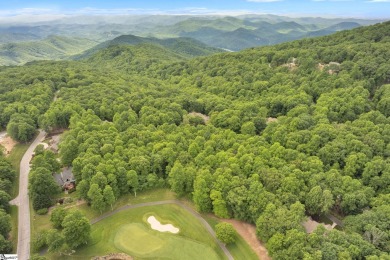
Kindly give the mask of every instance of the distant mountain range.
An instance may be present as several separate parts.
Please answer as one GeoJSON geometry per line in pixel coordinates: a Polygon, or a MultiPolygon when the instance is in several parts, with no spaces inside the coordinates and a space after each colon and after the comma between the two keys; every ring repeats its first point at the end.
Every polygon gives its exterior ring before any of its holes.
{"type": "Polygon", "coordinates": [[[189,58],[199,56],[204,56],[224,51],[222,49],[211,47],[199,41],[189,38],[182,38],[184,37],[174,38],[162,39],[147,37],[140,37],[132,35],[122,35],[111,40],[101,43],[90,49],[85,51],[82,53],[71,58],[80,59],[87,58],[91,56],[101,50],[112,46],[123,45],[137,45],[146,43],[160,46],[170,51],[175,54],[184,58],[189,58]]]}
{"type": "Polygon", "coordinates": [[[342,22],[323,28],[318,24],[302,24],[292,21],[284,21],[276,23],[272,23],[264,21],[255,21],[241,20],[237,18],[228,17],[217,20],[187,20],[174,25],[162,28],[159,31],[168,35],[177,34],[181,36],[194,38],[211,46],[237,51],[246,48],[258,46],[271,45],[288,41],[309,37],[328,35],[338,31],[352,29],[362,25],[356,22],[342,22]]]}
{"type": "Polygon", "coordinates": [[[377,23],[382,20],[342,19],[310,18],[294,18],[272,15],[242,15],[233,17],[211,16],[199,16],[139,15],[137,16],[76,16],[72,18],[66,18],[44,23],[37,23],[0,25],[0,65],[19,65],[29,61],[46,59],[50,60],[67,59],[71,56],[78,58],[86,57],[90,54],[102,48],[118,44],[152,43],[167,48],[180,56],[188,58],[195,56],[206,55],[220,51],[215,48],[234,51],[257,46],[271,45],[303,38],[327,35],[338,31],[352,29],[359,26],[377,23]],[[174,41],[170,38],[179,38],[174,41]],[[197,41],[194,41],[187,38],[192,38],[197,41]]]}

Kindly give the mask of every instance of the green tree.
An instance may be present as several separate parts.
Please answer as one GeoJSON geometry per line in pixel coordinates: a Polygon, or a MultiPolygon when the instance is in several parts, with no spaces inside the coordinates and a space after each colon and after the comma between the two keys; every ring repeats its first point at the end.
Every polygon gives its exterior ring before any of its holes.
{"type": "Polygon", "coordinates": [[[52,229],[48,231],[46,237],[46,242],[48,246],[48,251],[51,252],[60,252],[63,247],[65,243],[65,240],[63,236],[58,230],[52,229]]]}
{"type": "Polygon", "coordinates": [[[249,122],[243,123],[241,127],[241,132],[242,134],[255,135],[256,133],[256,128],[254,123],[250,121],[249,122]]]}
{"type": "Polygon", "coordinates": [[[324,190],[324,192],[320,186],[316,186],[311,189],[306,198],[305,205],[306,205],[306,209],[309,213],[310,214],[320,214],[327,213],[329,209],[333,206],[334,202],[333,197],[330,191],[328,190],[324,190]]]}
{"type": "Polygon", "coordinates": [[[169,174],[169,184],[171,185],[171,189],[175,192],[180,196],[182,196],[192,191],[193,189],[193,184],[195,176],[195,169],[191,167],[183,167],[181,163],[180,162],[176,162],[172,168],[169,174]]]}
{"type": "Polygon", "coordinates": [[[194,185],[193,200],[196,206],[198,211],[203,212],[210,212],[212,209],[212,204],[210,196],[210,189],[211,175],[208,171],[204,171],[204,172],[199,174],[196,178],[194,182],[194,185]]]}
{"type": "Polygon", "coordinates": [[[216,190],[212,190],[210,194],[210,197],[212,201],[213,209],[214,214],[219,217],[224,218],[229,218],[229,214],[227,208],[226,201],[223,199],[222,194],[221,192],[216,190]]]}
{"type": "Polygon", "coordinates": [[[99,187],[98,184],[92,184],[88,192],[88,198],[90,199],[92,208],[95,210],[99,211],[100,213],[104,210],[106,206],[103,195],[102,196],[102,191],[99,187]]]}
{"type": "Polygon", "coordinates": [[[62,207],[56,207],[51,213],[50,220],[55,228],[57,228],[57,229],[61,228],[62,223],[64,218],[65,218],[66,214],[66,212],[64,208],[62,207]]]}
{"type": "Polygon", "coordinates": [[[54,195],[58,193],[60,189],[58,185],[55,181],[51,174],[51,173],[48,169],[41,167],[31,170],[29,177],[29,195],[31,196],[34,210],[37,210],[50,207],[52,204],[52,199],[54,195]]]}
{"type": "Polygon", "coordinates": [[[261,214],[256,222],[257,232],[258,235],[262,240],[267,242],[273,235],[279,232],[280,234],[284,235],[287,230],[293,229],[302,230],[303,228],[301,224],[305,216],[305,208],[301,203],[297,202],[290,206],[290,210],[284,207],[277,207],[273,204],[268,204],[264,212],[261,214]]]}
{"type": "Polygon", "coordinates": [[[236,232],[232,224],[224,222],[220,222],[222,223],[218,223],[215,227],[216,235],[219,240],[225,244],[230,244],[235,242],[236,240],[236,232]]]}
{"type": "Polygon", "coordinates": [[[67,244],[71,249],[75,249],[81,245],[87,243],[90,237],[91,227],[89,221],[82,213],[78,211],[74,211],[69,213],[64,219],[62,223],[63,231],[62,233],[67,244]]]}
{"type": "Polygon", "coordinates": [[[69,166],[71,166],[73,161],[77,156],[78,152],[78,147],[79,145],[76,140],[72,139],[68,140],[70,138],[65,138],[64,141],[61,142],[60,149],[61,161],[64,165],[69,166]]]}
{"type": "Polygon", "coordinates": [[[107,185],[103,191],[103,194],[104,200],[107,205],[110,205],[112,210],[113,210],[113,203],[114,203],[116,199],[115,200],[115,196],[111,187],[112,186],[107,185]]]}
{"type": "Polygon", "coordinates": [[[128,184],[129,188],[133,190],[135,196],[136,198],[136,193],[138,189],[139,185],[138,177],[137,173],[133,170],[129,170],[131,171],[127,172],[126,176],[127,182],[127,186],[128,184]]]}
{"type": "Polygon", "coordinates": [[[9,194],[2,190],[0,190],[0,209],[4,209],[7,212],[9,212],[9,201],[11,200],[11,196],[10,198],[9,194]]]}
{"type": "Polygon", "coordinates": [[[11,241],[8,240],[4,238],[4,237],[1,233],[0,235],[0,252],[5,254],[10,253],[11,253],[12,249],[12,245],[11,241]]]}
{"type": "Polygon", "coordinates": [[[16,114],[12,115],[10,120],[7,126],[7,133],[15,140],[17,140],[23,142],[27,142],[33,138],[36,132],[34,119],[33,121],[29,115],[25,114],[16,114]]]}
{"type": "Polygon", "coordinates": [[[10,223],[11,219],[10,215],[9,215],[2,209],[0,209],[0,236],[1,234],[4,238],[8,238],[8,235],[11,230],[11,225],[10,223]]]}

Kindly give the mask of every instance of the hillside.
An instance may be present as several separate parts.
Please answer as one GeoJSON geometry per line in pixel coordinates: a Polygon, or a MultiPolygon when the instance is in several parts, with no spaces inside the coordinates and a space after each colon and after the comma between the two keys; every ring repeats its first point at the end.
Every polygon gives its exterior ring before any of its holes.
{"type": "Polygon", "coordinates": [[[239,50],[250,47],[269,45],[309,37],[327,35],[340,30],[351,29],[357,26],[373,24],[381,20],[348,19],[304,18],[295,18],[272,15],[244,15],[232,17],[227,16],[223,17],[210,15],[196,16],[187,15],[179,16],[170,15],[110,16],[98,16],[90,17],[81,15],[70,18],[59,19],[50,23],[6,25],[0,26],[0,43],[11,43],[35,40],[42,40],[52,35],[56,35],[69,38],[84,38],[101,43],[122,35],[134,35],[144,37],[168,38],[187,37],[194,38],[212,47],[235,50],[239,50]]]}
{"type": "Polygon", "coordinates": [[[304,38],[328,35],[338,31],[351,29],[362,26],[355,22],[344,22],[333,24],[327,27],[317,24],[305,24],[303,25],[293,21],[284,21],[275,23],[271,23],[263,21],[245,21],[244,24],[237,22],[229,26],[221,27],[214,26],[206,20],[201,20],[202,22],[195,23],[192,27],[180,27],[181,29],[173,28],[166,28],[166,33],[179,33],[179,35],[192,38],[197,39],[211,46],[227,49],[235,51],[251,47],[268,45],[272,45],[280,43],[304,38]]]}
{"type": "Polygon", "coordinates": [[[97,44],[95,41],[79,38],[73,38],[58,36],[51,36],[43,40],[9,43],[0,45],[0,65],[18,65],[37,60],[56,60],[63,59],[69,56],[77,54],[97,44]]]}
{"type": "Polygon", "coordinates": [[[113,39],[99,44],[90,49],[85,51],[81,54],[75,56],[74,59],[81,59],[89,57],[94,54],[100,50],[104,49],[111,46],[126,45],[135,45],[147,43],[156,45],[165,48],[170,51],[184,58],[189,58],[199,56],[204,56],[209,55],[215,53],[222,52],[222,50],[217,48],[210,47],[205,44],[193,39],[189,38],[174,38],[162,39],[154,38],[140,37],[132,35],[123,35],[113,39]]]}
{"type": "MultiPolygon", "coordinates": [[[[0,71],[0,124],[21,141],[31,135],[38,125],[45,130],[68,129],[61,139],[59,155],[64,166],[72,166],[77,185],[77,196],[87,201],[96,214],[111,210],[110,203],[102,199],[108,189],[114,201],[138,192],[168,187],[179,196],[190,198],[199,212],[211,213],[221,218],[233,218],[256,225],[257,235],[265,244],[272,259],[388,259],[390,252],[390,118],[390,21],[321,37],[293,41],[272,46],[252,48],[234,53],[227,52],[187,59],[165,46],[131,36],[119,37],[118,42],[132,42],[136,45],[116,44],[100,49],[82,61],[40,61],[17,67],[2,67],[0,71]],[[310,232],[303,224],[309,217],[322,221],[337,218],[338,228],[321,226],[310,232]],[[51,102],[56,92],[56,101],[51,102]]],[[[49,193],[37,186],[41,200],[31,194],[35,211],[55,204],[49,193]]],[[[288,22],[288,30],[301,31],[300,25],[288,22]]],[[[45,171],[36,166],[35,176],[44,176],[45,171]]],[[[37,161],[47,168],[42,155],[37,161]]],[[[87,244],[79,248],[86,251],[93,245],[87,244]]],[[[32,248],[37,252],[48,244],[44,242],[40,248],[32,248]]],[[[47,160],[56,161],[54,156],[48,156],[47,160]]],[[[78,249],[73,257],[80,257],[78,249]]]]}

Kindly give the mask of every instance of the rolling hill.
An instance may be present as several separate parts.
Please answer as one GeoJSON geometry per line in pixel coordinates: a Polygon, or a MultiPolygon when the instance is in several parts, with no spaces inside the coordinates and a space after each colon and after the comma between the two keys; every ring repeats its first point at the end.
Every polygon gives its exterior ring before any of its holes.
{"type": "MultiPolygon", "coordinates": [[[[161,189],[167,187],[180,196],[188,196],[197,210],[224,218],[232,218],[256,225],[256,237],[263,241],[272,259],[387,259],[390,253],[390,189],[390,21],[320,37],[297,40],[270,46],[249,48],[235,53],[225,52],[191,59],[182,49],[203,50],[204,44],[185,38],[160,40],[129,35],[118,37],[84,53],[83,60],[41,61],[18,67],[1,67],[0,72],[0,124],[24,138],[27,131],[33,135],[38,124],[48,132],[53,129],[68,129],[61,139],[59,156],[63,165],[71,166],[78,185],[78,197],[91,201],[89,205],[74,205],[96,216],[103,214],[120,205],[126,200],[135,204],[135,193],[155,190],[161,195],[161,189]],[[336,219],[337,228],[320,226],[312,233],[303,224],[310,217],[336,219]],[[106,194],[112,195],[114,203],[105,200],[106,194]]],[[[278,34],[296,35],[331,27],[328,31],[341,29],[354,24],[336,24],[318,27],[281,21],[277,29],[274,22],[250,21],[249,27],[220,32],[227,37],[231,32],[250,41],[258,37],[274,37],[276,42],[278,34]],[[265,26],[253,30],[254,24],[265,26]],[[272,28],[278,31],[275,37],[272,28]]],[[[35,177],[51,179],[50,168],[59,167],[51,151],[44,151],[34,157],[30,184],[41,196],[50,197],[42,182],[33,182],[35,177]]],[[[36,241],[47,231],[51,228],[48,217],[36,214],[32,238],[36,241]]],[[[35,208],[46,209],[57,203],[54,199],[39,200],[30,192],[35,208]]],[[[74,258],[83,259],[82,250],[91,250],[97,243],[87,243],[74,252],[74,258]]],[[[106,241],[111,235],[92,233],[92,241],[106,241]]],[[[52,40],[48,44],[59,49],[66,47],[61,41],[52,40]]],[[[112,247],[102,248],[101,255],[112,252],[112,247]]],[[[61,239],[61,246],[68,247],[69,240],[61,239]]],[[[49,258],[58,253],[49,251],[44,254],[49,258]]],[[[33,247],[31,252],[39,253],[42,249],[33,247]]],[[[209,27],[210,32],[221,29],[209,27]]],[[[238,255],[235,259],[249,259],[238,255]]]]}
{"type": "Polygon", "coordinates": [[[9,43],[0,45],[0,65],[18,65],[37,60],[58,60],[67,58],[69,56],[77,54],[97,44],[97,42],[88,39],[64,37],[60,36],[51,36],[43,40],[19,42],[15,43],[9,43]]]}
{"type": "MultiPolygon", "coordinates": [[[[210,27],[208,23],[204,22],[202,26],[197,29],[193,26],[190,32],[184,29],[180,32],[180,36],[191,37],[207,44],[211,46],[236,51],[247,48],[252,47],[278,44],[284,42],[305,38],[328,35],[339,31],[352,29],[361,26],[361,25],[355,22],[342,22],[323,28],[319,25],[313,24],[303,25],[293,21],[284,21],[276,23],[272,23],[264,21],[247,21],[243,27],[238,27],[241,25],[236,22],[236,28],[233,30],[228,30],[234,27],[231,26],[220,29],[214,27],[210,27]]],[[[177,29],[171,31],[171,33],[177,32],[177,29]]],[[[167,34],[170,29],[166,29],[167,34]]]]}
{"type": "Polygon", "coordinates": [[[381,22],[381,20],[347,19],[334,19],[305,17],[301,18],[295,18],[273,15],[252,15],[228,16],[224,17],[211,15],[197,16],[185,15],[181,16],[169,15],[147,15],[133,16],[129,15],[117,16],[96,16],[90,17],[81,15],[70,18],[59,19],[51,22],[20,24],[0,25],[0,43],[12,43],[35,40],[43,40],[52,35],[57,35],[69,38],[84,38],[101,43],[122,35],[134,35],[142,37],[172,38],[181,37],[191,37],[213,47],[235,50],[239,50],[250,47],[268,45],[309,37],[327,35],[338,31],[381,22]]]}
{"type": "Polygon", "coordinates": [[[166,49],[174,54],[183,58],[189,58],[197,56],[204,56],[224,51],[217,48],[207,46],[207,45],[199,41],[189,38],[179,37],[181,38],[175,38],[161,39],[149,37],[140,37],[132,35],[123,35],[113,39],[99,44],[88,50],[87,50],[80,54],[73,57],[75,59],[80,59],[87,58],[91,56],[101,50],[111,46],[125,45],[129,45],[150,44],[159,46],[166,49]]]}

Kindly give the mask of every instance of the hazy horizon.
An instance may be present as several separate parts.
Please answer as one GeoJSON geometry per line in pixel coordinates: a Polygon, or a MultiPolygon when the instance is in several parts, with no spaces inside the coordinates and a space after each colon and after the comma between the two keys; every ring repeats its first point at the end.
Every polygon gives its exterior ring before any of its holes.
{"type": "Polygon", "coordinates": [[[188,1],[180,1],[176,0],[167,2],[163,2],[155,0],[149,1],[134,1],[115,0],[107,2],[86,0],[74,1],[71,2],[63,0],[51,1],[46,0],[40,1],[19,0],[0,3],[0,23],[21,23],[46,22],[66,18],[85,16],[95,17],[104,16],[109,17],[125,15],[181,15],[204,16],[212,15],[231,16],[250,14],[265,14],[292,17],[348,18],[355,19],[386,20],[390,19],[390,0],[300,0],[296,1],[288,0],[230,0],[222,1],[218,0],[210,1],[205,0],[197,1],[192,0],[188,1]]]}

